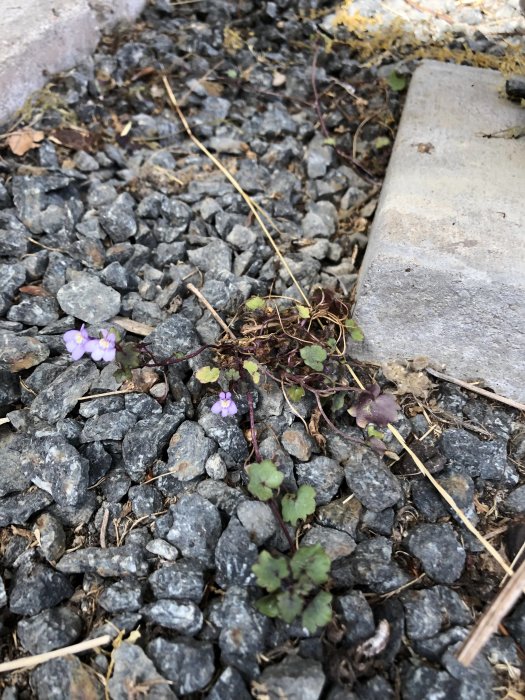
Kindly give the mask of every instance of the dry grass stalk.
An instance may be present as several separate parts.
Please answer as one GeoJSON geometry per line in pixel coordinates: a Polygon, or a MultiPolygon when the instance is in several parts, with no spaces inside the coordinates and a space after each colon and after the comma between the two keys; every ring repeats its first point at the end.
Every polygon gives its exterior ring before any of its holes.
{"type": "Polygon", "coordinates": [[[193,284],[189,283],[187,286],[188,290],[192,292],[201,302],[210,313],[217,322],[230,338],[236,341],[236,337],[231,330],[219,315],[204,296],[193,284]]]}
{"type": "Polygon", "coordinates": [[[259,208],[249,195],[242,188],[238,182],[223,164],[195,137],[186,119],[180,109],[176,98],[165,75],[162,80],[168,95],[169,99],[184,127],[190,139],[210,160],[230,182],[237,191],[244,199],[282,264],[284,266],[307,306],[311,306],[310,301],[302,289],[276,243],[262,219],[259,213],[259,208]]]}
{"type": "Polygon", "coordinates": [[[112,642],[112,637],[107,634],[99,637],[48,652],[5,662],[0,664],[0,673],[4,673],[26,668],[30,668],[53,659],[79,653],[107,645],[112,642]]]}
{"type": "Polygon", "coordinates": [[[145,337],[151,333],[156,329],[154,327],[147,324],[141,323],[124,317],[116,316],[110,321],[116,324],[123,328],[127,331],[136,335],[145,337]]]}
{"type": "Polygon", "coordinates": [[[474,660],[491,636],[497,629],[503,618],[508,614],[519,598],[525,586],[525,560],[480,618],[464,644],[457,658],[464,666],[469,666],[474,660]]]}
{"type": "Polygon", "coordinates": [[[495,393],[489,391],[470,383],[465,382],[427,367],[426,372],[435,377],[454,384],[461,387],[493,400],[517,409],[521,411],[525,411],[525,404],[513,400],[495,393]]]}

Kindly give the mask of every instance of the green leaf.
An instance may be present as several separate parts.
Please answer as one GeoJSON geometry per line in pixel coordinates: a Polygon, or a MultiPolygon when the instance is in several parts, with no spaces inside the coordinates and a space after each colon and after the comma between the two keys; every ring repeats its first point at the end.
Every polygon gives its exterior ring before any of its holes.
{"type": "Polygon", "coordinates": [[[304,602],[301,596],[291,589],[290,591],[283,591],[277,595],[277,603],[280,617],[288,624],[294,621],[304,608],[304,602]]]}
{"type": "Polygon", "coordinates": [[[327,355],[326,351],[320,345],[308,345],[300,350],[300,354],[306,365],[317,371],[323,371],[323,363],[326,359],[327,355]]]}
{"type": "Polygon", "coordinates": [[[256,576],[257,583],[260,587],[264,588],[269,592],[276,592],[281,586],[281,582],[289,573],[288,565],[287,561],[284,557],[280,556],[274,558],[267,551],[263,550],[259,555],[257,562],[252,566],[252,570],[256,576]]]}
{"type": "Polygon", "coordinates": [[[116,353],[116,361],[124,371],[125,370],[137,368],[141,366],[141,356],[134,342],[126,342],[120,346],[116,353]]]}
{"type": "Polygon", "coordinates": [[[238,74],[236,70],[232,69],[228,69],[226,72],[227,77],[233,80],[234,78],[235,80],[238,76],[238,74]]]}
{"type": "Polygon", "coordinates": [[[302,305],[298,305],[296,306],[299,316],[304,319],[310,318],[310,309],[307,307],[302,305]]]}
{"type": "Polygon", "coordinates": [[[298,402],[305,396],[305,391],[303,387],[299,386],[291,386],[286,389],[289,399],[293,402],[298,402]]]}
{"type": "Polygon", "coordinates": [[[240,377],[239,372],[235,369],[231,368],[224,371],[224,375],[227,380],[231,381],[235,381],[239,380],[240,377]]]}
{"type": "Polygon", "coordinates": [[[356,320],[350,319],[346,319],[345,324],[346,329],[350,332],[350,335],[353,340],[357,342],[362,342],[364,339],[364,335],[362,331],[355,321],[356,320]]]}
{"type": "Polygon", "coordinates": [[[250,298],[245,302],[245,306],[246,306],[248,310],[253,311],[259,309],[264,308],[266,304],[265,300],[262,297],[256,296],[250,298]]]}
{"type": "Polygon", "coordinates": [[[304,610],[302,616],[302,624],[307,629],[310,634],[314,634],[317,629],[325,626],[331,621],[333,613],[331,604],[332,602],[332,595],[325,591],[320,591],[304,610]]]}
{"type": "Polygon", "coordinates": [[[344,406],[345,396],[344,392],[339,392],[333,397],[332,402],[332,411],[337,411],[343,408],[344,406]]]}
{"type": "Polygon", "coordinates": [[[329,338],[327,341],[327,345],[328,345],[330,349],[335,349],[337,345],[337,342],[335,338],[329,338]]]}
{"type": "Polygon", "coordinates": [[[336,141],[335,138],[331,137],[330,137],[323,139],[323,145],[335,146],[336,145],[336,141]]]}
{"type": "Polygon", "coordinates": [[[384,437],[384,433],[378,431],[372,424],[368,424],[366,430],[367,428],[367,433],[368,437],[375,438],[382,440],[384,437]]]}
{"type": "Polygon", "coordinates": [[[378,150],[380,150],[390,145],[391,142],[389,138],[385,136],[378,136],[374,141],[374,147],[378,150]]]}
{"type": "Polygon", "coordinates": [[[269,617],[274,618],[279,615],[279,611],[276,594],[272,593],[272,594],[262,597],[255,601],[255,608],[260,612],[269,617]]]}
{"type": "Polygon", "coordinates": [[[249,479],[247,488],[255,497],[263,501],[269,500],[273,495],[273,489],[278,489],[284,478],[284,474],[280,472],[274,463],[269,460],[264,460],[260,463],[254,463],[246,467],[249,479]]]}
{"type": "Polygon", "coordinates": [[[307,516],[315,512],[316,503],[315,500],[315,489],[309,485],[303,483],[295,494],[286,494],[283,498],[281,504],[283,519],[295,526],[299,520],[305,520],[307,516]]]}
{"type": "Polygon", "coordinates": [[[393,91],[398,92],[402,91],[406,88],[407,82],[406,77],[399,75],[396,71],[392,71],[388,77],[387,82],[389,86],[393,91]]]}
{"type": "Polygon", "coordinates": [[[216,382],[219,378],[220,372],[219,368],[215,367],[204,366],[195,373],[195,377],[203,384],[216,382]]]}
{"type": "Polygon", "coordinates": [[[131,381],[132,379],[132,374],[131,369],[118,369],[114,372],[113,376],[116,382],[122,383],[126,380],[131,381]]]}
{"type": "Polygon", "coordinates": [[[314,583],[318,585],[328,582],[331,560],[320,544],[306,546],[301,546],[294,555],[290,563],[295,580],[299,580],[304,574],[314,583]]]}
{"type": "Polygon", "coordinates": [[[254,383],[258,384],[260,380],[260,374],[258,370],[258,366],[256,362],[250,360],[246,360],[243,362],[243,366],[250,375],[254,383]]]}

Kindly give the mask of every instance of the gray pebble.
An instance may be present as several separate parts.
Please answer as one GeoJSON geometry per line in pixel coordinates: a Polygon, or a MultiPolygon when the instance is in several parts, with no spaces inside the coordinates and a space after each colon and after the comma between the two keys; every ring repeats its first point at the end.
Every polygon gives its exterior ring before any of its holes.
{"type": "Polygon", "coordinates": [[[82,620],[74,611],[67,607],[60,606],[51,609],[45,610],[34,616],[20,621],[17,626],[17,636],[23,648],[32,654],[40,654],[72,644],[79,638],[82,630],[82,620]]]}
{"type": "Polygon", "coordinates": [[[146,687],[148,700],[177,700],[168,681],[158,673],[153,663],[138,645],[123,641],[112,653],[112,660],[114,664],[113,671],[108,683],[111,700],[129,700],[131,692],[135,692],[135,688],[146,687]]]}
{"type": "Polygon", "coordinates": [[[147,652],[164,677],[172,681],[176,693],[181,694],[194,693],[206,687],[211,680],[215,672],[214,653],[212,645],[208,643],[189,639],[181,639],[174,641],[169,641],[161,637],[158,637],[148,644],[147,652]]]}
{"type": "Polygon", "coordinates": [[[148,580],[154,595],[156,599],[170,599],[189,600],[199,603],[204,593],[204,581],[202,565],[195,560],[189,559],[183,559],[173,564],[167,565],[162,567],[149,576],[148,580]]]}
{"type": "Polygon", "coordinates": [[[89,547],[64,554],[57,565],[57,569],[65,573],[96,573],[103,577],[138,576],[147,575],[149,567],[143,548],[139,545],[130,544],[117,547],[110,547],[105,549],[94,547],[89,547]]]}
{"type": "Polygon", "coordinates": [[[355,445],[352,450],[348,459],[346,460],[344,474],[349,487],[364,506],[374,511],[381,511],[399,502],[404,496],[398,480],[384,465],[382,461],[371,449],[355,445]]]}
{"type": "Polygon", "coordinates": [[[121,296],[117,291],[103,284],[95,277],[90,274],[79,273],[74,279],[61,287],[57,293],[57,299],[63,311],[87,323],[95,325],[102,324],[120,312],[121,296]]]}
{"type": "Polygon", "coordinates": [[[206,566],[212,565],[215,549],[222,531],[222,525],[218,509],[207,500],[198,494],[183,495],[175,505],[170,507],[170,512],[172,519],[172,525],[165,538],[180,550],[183,556],[196,559],[206,566]]]}
{"type": "Polygon", "coordinates": [[[425,524],[417,526],[411,531],[406,540],[408,551],[420,560],[425,573],[438,583],[450,584],[457,580],[462,574],[466,558],[465,551],[461,545],[451,524],[446,523],[442,524],[425,524]]]}
{"type": "Polygon", "coordinates": [[[301,698],[301,700],[319,700],[325,683],[325,675],[320,663],[311,659],[304,659],[298,656],[287,655],[280,663],[267,666],[262,673],[259,681],[270,697],[301,698]]]}
{"type": "Polygon", "coordinates": [[[329,503],[339,490],[344,477],[344,472],[342,467],[334,460],[324,456],[319,456],[307,462],[296,465],[297,481],[298,485],[307,484],[312,486],[315,490],[315,500],[318,505],[323,505],[329,503]]]}

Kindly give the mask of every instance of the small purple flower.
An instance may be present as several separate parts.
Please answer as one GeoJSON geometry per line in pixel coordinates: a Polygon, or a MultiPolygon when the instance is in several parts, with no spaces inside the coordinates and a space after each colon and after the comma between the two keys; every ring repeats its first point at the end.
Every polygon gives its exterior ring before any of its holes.
{"type": "Polygon", "coordinates": [[[97,361],[102,360],[109,362],[115,359],[116,351],[115,345],[116,339],[115,335],[106,330],[101,330],[102,337],[97,339],[90,339],[85,346],[86,352],[90,353],[93,360],[97,361]]]}
{"type": "Polygon", "coordinates": [[[71,358],[74,360],[78,360],[88,351],[86,346],[90,338],[85,328],[84,323],[79,330],[72,330],[68,331],[62,336],[67,349],[71,354],[71,358]]]}
{"type": "Polygon", "coordinates": [[[237,405],[231,397],[231,392],[221,392],[219,400],[215,402],[211,409],[214,414],[221,414],[223,418],[226,417],[231,416],[237,413],[237,405]]]}

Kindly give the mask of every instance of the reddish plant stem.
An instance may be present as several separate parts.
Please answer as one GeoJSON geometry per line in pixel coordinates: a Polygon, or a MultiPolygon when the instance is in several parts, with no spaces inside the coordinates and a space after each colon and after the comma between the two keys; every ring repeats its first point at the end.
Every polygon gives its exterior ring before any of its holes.
{"type": "MultiPolygon", "coordinates": [[[[252,393],[248,390],[247,395],[250,423],[250,427],[252,443],[256,459],[258,463],[262,462],[262,457],[258,444],[255,425],[254,412],[253,397],[252,393]]],[[[296,551],[295,543],[288,530],[283,520],[278,506],[272,497],[268,502],[274,516],[282,530],[289,544],[292,555],[296,551]]]]}

